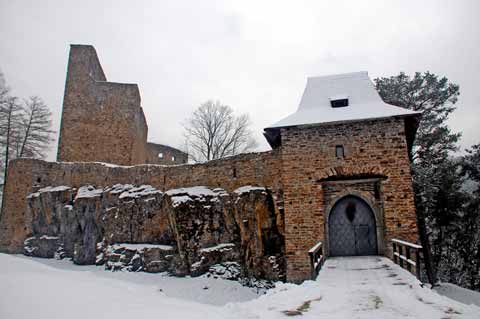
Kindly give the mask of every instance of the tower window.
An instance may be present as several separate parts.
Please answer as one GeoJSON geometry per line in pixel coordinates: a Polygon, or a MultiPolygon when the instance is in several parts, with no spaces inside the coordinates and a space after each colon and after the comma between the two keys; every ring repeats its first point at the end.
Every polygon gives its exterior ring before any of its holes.
{"type": "Polygon", "coordinates": [[[342,99],[334,99],[330,101],[331,105],[332,108],[345,107],[349,105],[349,101],[348,98],[344,98],[342,99]]]}
{"type": "Polygon", "coordinates": [[[163,153],[159,152],[161,153],[158,153],[158,158],[163,159],[164,156],[163,153]]]}
{"type": "Polygon", "coordinates": [[[343,145],[336,145],[335,149],[335,153],[337,158],[344,158],[344,149],[343,145]]]}

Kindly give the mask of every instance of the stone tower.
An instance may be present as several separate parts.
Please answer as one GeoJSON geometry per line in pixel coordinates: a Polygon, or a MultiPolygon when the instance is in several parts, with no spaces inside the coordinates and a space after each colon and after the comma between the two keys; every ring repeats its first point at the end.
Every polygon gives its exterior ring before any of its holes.
{"type": "Polygon", "coordinates": [[[102,69],[94,47],[89,45],[71,45],[68,66],[63,105],[57,160],[69,162],[104,162],[122,165],[131,165],[145,163],[146,159],[147,125],[141,105],[139,90],[137,84],[127,84],[108,82],[102,69]]]}

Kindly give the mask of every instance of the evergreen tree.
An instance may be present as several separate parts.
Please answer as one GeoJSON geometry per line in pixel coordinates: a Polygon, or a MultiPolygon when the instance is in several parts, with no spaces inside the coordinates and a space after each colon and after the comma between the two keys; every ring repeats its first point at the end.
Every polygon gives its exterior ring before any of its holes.
{"type": "Polygon", "coordinates": [[[461,231],[456,241],[457,245],[458,259],[466,261],[461,265],[460,274],[457,279],[458,283],[468,288],[480,291],[480,144],[476,144],[470,149],[464,157],[462,163],[462,173],[466,180],[466,184],[465,191],[468,195],[468,201],[465,206],[463,215],[461,217],[462,224],[461,231]]]}
{"type": "Polygon", "coordinates": [[[456,182],[456,178],[447,174],[455,170],[448,155],[452,152],[457,150],[457,144],[460,134],[451,132],[446,122],[449,116],[454,110],[459,94],[459,86],[450,82],[444,77],[440,78],[436,75],[429,72],[422,73],[416,72],[412,78],[403,72],[396,76],[375,79],[375,86],[383,100],[387,103],[416,111],[421,111],[422,115],[410,157],[412,161],[412,175],[420,238],[424,247],[424,254],[429,282],[436,283],[438,265],[437,261],[442,250],[437,245],[443,238],[437,239],[438,235],[443,236],[442,230],[438,226],[450,222],[452,217],[450,212],[440,208],[448,202],[448,207],[454,205],[449,197],[444,197],[454,185],[448,183],[456,182]],[[435,262],[431,261],[431,252],[435,262]]]}

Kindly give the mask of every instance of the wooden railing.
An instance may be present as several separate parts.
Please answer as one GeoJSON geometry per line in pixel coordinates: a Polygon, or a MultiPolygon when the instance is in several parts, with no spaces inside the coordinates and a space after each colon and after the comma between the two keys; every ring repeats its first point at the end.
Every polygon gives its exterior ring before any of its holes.
{"type": "Polygon", "coordinates": [[[421,255],[422,246],[412,243],[398,239],[392,239],[393,249],[393,261],[397,264],[406,269],[410,272],[416,275],[417,278],[420,279],[421,255]]]}
{"type": "Polygon", "coordinates": [[[315,279],[323,264],[324,260],[323,250],[323,246],[322,242],[318,242],[317,244],[308,251],[308,253],[310,257],[311,275],[311,280],[315,279]]]}

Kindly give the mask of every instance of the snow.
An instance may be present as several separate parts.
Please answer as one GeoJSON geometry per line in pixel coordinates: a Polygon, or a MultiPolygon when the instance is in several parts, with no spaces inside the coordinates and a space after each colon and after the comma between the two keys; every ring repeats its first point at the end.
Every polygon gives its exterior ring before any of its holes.
{"type": "Polygon", "coordinates": [[[120,194],[119,199],[126,198],[135,198],[157,194],[161,194],[163,193],[159,190],[155,188],[150,185],[141,185],[141,186],[128,189],[120,194]]]}
{"type": "Polygon", "coordinates": [[[206,253],[219,250],[220,251],[233,248],[235,247],[235,244],[231,243],[223,243],[218,245],[206,248],[201,249],[201,252],[205,252],[206,253]]]}
{"type": "Polygon", "coordinates": [[[225,318],[226,312],[220,305],[235,301],[243,302],[257,297],[255,289],[244,287],[237,282],[210,278],[181,278],[160,274],[117,272],[104,271],[103,267],[89,266],[75,266],[70,261],[27,257],[16,255],[0,254],[0,286],[5,293],[0,294],[0,318],[11,319],[60,319],[111,318],[120,319],[143,318],[210,318],[215,319],[225,318]]]}
{"type": "Polygon", "coordinates": [[[56,240],[60,238],[56,236],[54,236],[42,235],[40,238],[40,239],[49,240],[56,240]]]}
{"type": "MultiPolygon", "coordinates": [[[[171,199],[173,207],[176,207],[182,204],[190,201],[197,200],[204,201],[206,197],[213,197],[212,201],[215,201],[215,197],[219,196],[223,196],[225,192],[223,189],[219,188],[212,190],[204,186],[194,186],[196,187],[179,188],[175,189],[171,189],[165,192],[165,194],[171,196],[171,199]]],[[[206,205],[205,208],[209,208],[206,205]]]]}
{"type": "Polygon", "coordinates": [[[454,284],[448,283],[442,283],[438,286],[435,286],[434,289],[436,291],[440,294],[468,305],[472,304],[476,305],[480,307],[480,292],[475,291],[463,288],[454,284]]]}
{"type": "Polygon", "coordinates": [[[306,87],[299,106],[296,112],[270,126],[270,128],[276,128],[301,125],[327,123],[369,119],[420,114],[420,112],[416,112],[399,107],[387,104],[381,99],[372,82],[369,77],[367,72],[357,72],[337,75],[314,77],[308,78],[306,87]],[[345,107],[332,108],[330,103],[332,99],[336,99],[339,97],[343,98],[348,97],[349,101],[349,105],[345,107]]]}
{"type": "Polygon", "coordinates": [[[136,244],[122,243],[118,243],[110,246],[113,250],[116,250],[120,248],[123,248],[131,250],[142,250],[152,248],[156,248],[162,250],[173,250],[175,249],[171,246],[167,245],[151,244],[136,244]]]}
{"type": "Polygon", "coordinates": [[[417,244],[412,243],[405,241],[393,238],[392,241],[393,242],[398,243],[402,245],[408,246],[416,249],[422,249],[422,246],[417,244]]]}
{"type": "Polygon", "coordinates": [[[97,189],[94,187],[90,185],[86,186],[84,186],[80,187],[74,200],[75,202],[77,199],[86,198],[92,198],[101,196],[104,190],[102,189],[97,189]]]}
{"type": "Polygon", "coordinates": [[[303,318],[361,318],[380,318],[384,319],[399,318],[478,318],[480,308],[473,305],[466,305],[441,295],[426,287],[422,288],[416,278],[384,257],[348,257],[327,259],[316,281],[307,281],[300,285],[278,283],[275,289],[271,289],[264,295],[258,296],[254,289],[240,286],[237,282],[204,277],[192,278],[180,278],[159,274],[116,272],[105,272],[102,267],[90,266],[76,266],[65,260],[44,259],[0,254],[0,285],[6,293],[0,295],[0,318],[30,318],[47,319],[113,318],[117,319],[144,318],[223,318],[228,319],[251,318],[288,318],[286,314],[301,314],[303,318]]]}
{"type": "Polygon", "coordinates": [[[235,193],[239,195],[243,195],[241,194],[245,193],[258,190],[265,191],[266,191],[266,188],[264,187],[255,186],[247,185],[248,186],[243,186],[238,188],[234,190],[234,194],[235,193]]]}
{"type": "Polygon", "coordinates": [[[192,201],[191,197],[190,197],[186,195],[181,195],[183,196],[176,196],[172,197],[172,203],[173,207],[176,207],[180,205],[189,201],[192,201]]]}
{"type": "Polygon", "coordinates": [[[187,195],[192,197],[217,196],[217,193],[213,191],[205,186],[196,186],[194,187],[181,188],[166,190],[166,194],[170,196],[187,195]]]}
{"type": "Polygon", "coordinates": [[[38,197],[41,193],[50,192],[56,192],[65,191],[71,189],[71,187],[62,185],[54,187],[50,186],[39,189],[37,192],[32,193],[26,197],[29,198],[38,197]]]}
{"type": "Polygon", "coordinates": [[[126,191],[130,190],[135,187],[131,184],[116,184],[111,187],[112,188],[105,190],[112,194],[120,194],[126,191]]]}

